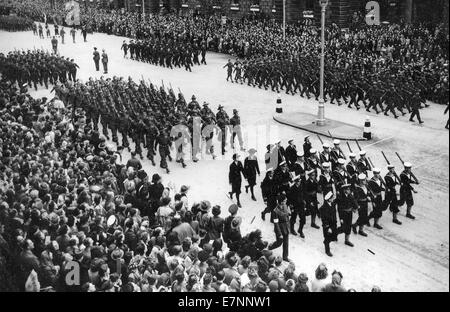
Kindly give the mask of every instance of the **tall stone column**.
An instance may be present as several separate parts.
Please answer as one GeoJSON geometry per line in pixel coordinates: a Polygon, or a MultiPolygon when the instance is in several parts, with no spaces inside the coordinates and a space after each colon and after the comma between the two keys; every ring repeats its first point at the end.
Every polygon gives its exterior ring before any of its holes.
{"type": "Polygon", "coordinates": [[[223,0],[221,1],[222,5],[221,3],[222,9],[222,14],[226,16],[229,16],[230,12],[231,0],[223,0]]]}
{"type": "Polygon", "coordinates": [[[160,1],[158,0],[148,0],[148,2],[149,12],[153,14],[158,13],[160,9],[160,1]]]}
{"type": "MultiPolygon", "coordinates": [[[[304,1],[294,0],[286,0],[286,22],[288,23],[292,23],[300,20],[301,18],[303,4],[302,2],[304,1]]],[[[283,0],[275,0],[276,14],[275,16],[277,21],[282,22],[283,20],[283,0]]]]}
{"type": "Polygon", "coordinates": [[[402,19],[407,23],[412,23],[413,19],[413,7],[414,5],[413,0],[402,0],[401,4],[400,2],[400,7],[401,15],[402,19]]]}
{"type": "Polygon", "coordinates": [[[181,0],[169,0],[169,3],[171,10],[175,10],[178,13],[181,8],[181,0]]]}

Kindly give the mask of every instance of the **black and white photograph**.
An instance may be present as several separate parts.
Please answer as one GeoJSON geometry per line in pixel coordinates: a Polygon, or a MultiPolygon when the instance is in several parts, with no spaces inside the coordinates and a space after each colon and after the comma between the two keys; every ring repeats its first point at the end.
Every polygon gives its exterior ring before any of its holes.
{"type": "Polygon", "coordinates": [[[0,0],[0,293],[161,292],[180,293],[166,304],[193,311],[231,309],[235,307],[283,309],[283,294],[274,302],[273,293],[318,292],[449,292],[449,0],[0,0]]]}

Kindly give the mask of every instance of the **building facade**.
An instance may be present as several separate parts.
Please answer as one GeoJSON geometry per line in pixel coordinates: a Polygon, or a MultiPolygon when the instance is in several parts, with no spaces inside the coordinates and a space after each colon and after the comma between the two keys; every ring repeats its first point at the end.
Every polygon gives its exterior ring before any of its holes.
{"type": "MultiPolygon", "coordinates": [[[[302,22],[308,25],[320,24],[321,8],[318,0],[78,0],[82,6],[92,5],[140,12],[144,9],[146,13],[173,12],[184,15],[199,14],[225,16],[232,19],[255,16],[262,16],[275,19],[279,21],[283,21],[283,2],[285,2],[286,19],[288,23],[302,22]]],[[[380,17],[381,21],[396,22],[402,21],[411,22],[445,22],[448,26],[448,0],[377,0],[380,7],[380,17]]],[[[349,26],[357,15],[363,20],[366,13],[365,7],[369,0],[329,0],[327,11],[327,23],[334,23],[344,28],[349,26]]]]}

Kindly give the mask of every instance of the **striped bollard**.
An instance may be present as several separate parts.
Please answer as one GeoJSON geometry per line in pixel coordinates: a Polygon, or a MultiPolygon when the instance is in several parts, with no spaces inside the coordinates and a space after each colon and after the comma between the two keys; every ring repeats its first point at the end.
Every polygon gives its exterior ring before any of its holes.
{"type": "Polygon", "coordinates": [[[276,113],[283,113],[282,103],[281,96],[282,95],[278,95],[277,102],[276,113]]]}
{"type": "Polygon", "coordinates": [[[365,120],[363,136],[366,140],[371,140],[372,138],[371,128],[371,124],[370,120],[368,116],[366,116],[366,120],[365,120]]]}

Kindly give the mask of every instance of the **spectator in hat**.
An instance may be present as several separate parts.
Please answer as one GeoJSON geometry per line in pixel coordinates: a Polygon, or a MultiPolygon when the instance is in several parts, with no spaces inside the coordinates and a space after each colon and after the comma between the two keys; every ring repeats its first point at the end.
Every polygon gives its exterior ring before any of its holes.
{"type": "Polygon", "coordinates": [[[240,231],[240,220],[237,216],[237,213],[239,208],[237,205],[233,204],[234,205],[230,205],[229,210],[230,215],[225,219],[224,223],[224,227],[223,238],[229,247],[233,246],[233,243],[238,242],[242,237],[240,231]],[[234,220],[237,219],[236,221],[234,220]]]}
{"type": "Polygon", "coordinates": [[[189,190],[189,187],[185,185],[182,185],[180,189],[180,200],[183,204],[183,206],[187,211],[189,208],[188,199],[187,194],[189,190]]]}
{"type": "Polygon", "coordinates": [[[237,201],[237,205],[240,209],[242,207],[240,201],[241,185],[242,181],[242,177],[243,175],[245,179],[245,173],[244,168],[241,161],[239,161],[240,156],[238,154],[234,154],[233,157],[233,161],[231,165],[230,164],[229,175],[229,183],[231,186],[232,190],[228,193],[230,198],[233,199],[233,196],[235,193],[237,201]]]}

